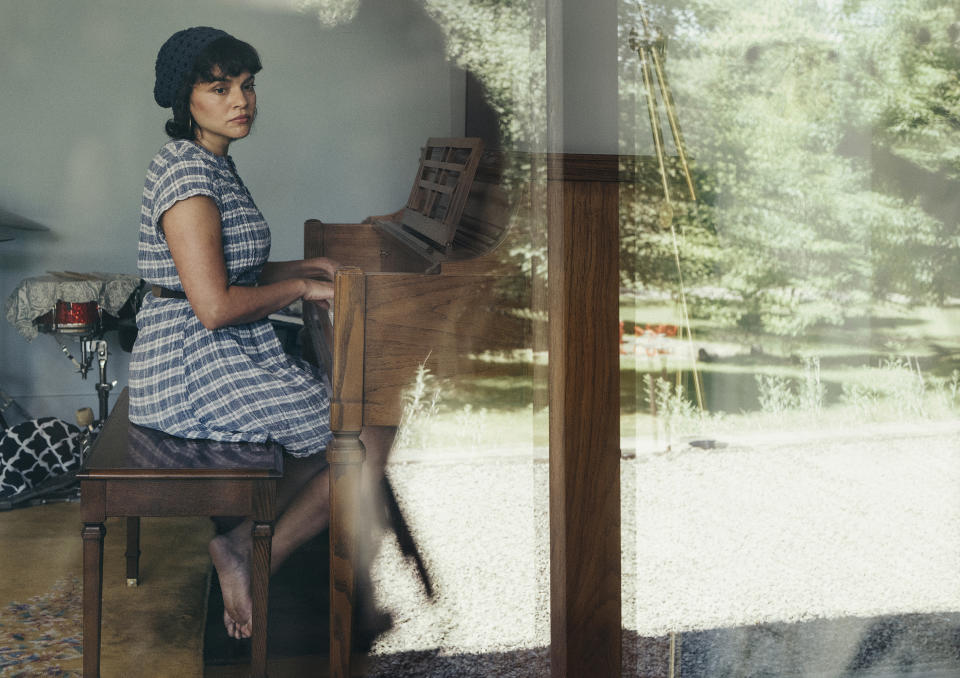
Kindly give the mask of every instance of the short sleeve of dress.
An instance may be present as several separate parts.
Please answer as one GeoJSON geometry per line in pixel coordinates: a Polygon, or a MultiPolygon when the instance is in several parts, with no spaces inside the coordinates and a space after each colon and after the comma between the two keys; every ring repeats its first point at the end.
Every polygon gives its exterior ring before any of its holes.
{"type": "MultiPolygon", "coordinates": [[[[209,196],[219,203],[215,182],[208,165],[201,158],[180,156],[171,158],[171,162],[162,170],[156,181],[152,211],[152,223],[159,227],[160,219],[165,212],[177,202],[198,195],[209,196]]],[[[162,235],[162,231],[158,228],[158,232],[162,235]]]]}

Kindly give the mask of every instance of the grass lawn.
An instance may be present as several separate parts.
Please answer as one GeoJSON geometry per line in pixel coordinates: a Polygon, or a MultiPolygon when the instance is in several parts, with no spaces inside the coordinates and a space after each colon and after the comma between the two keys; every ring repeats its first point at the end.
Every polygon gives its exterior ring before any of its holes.
{"type": "MultiPolygon", "coordinates": [[[[960,404],[960,362],[960,308],[907,308],[889,305],[870,317],[834,326],[815,327],[801,337],[788,338],[734,332],[703,320],[691,319],[692,338],[635,336],[634,326],[681,325],[679,309],[670,300],[642,299],[629,295],[621,298],[621,317],[624,327],[621,361],[621,434],[627,449],[643,438],[658,446],[669,440],[700,436],[724,436],[732,432],[844,428],[852,421],[869,424],[912,423],[956,418],[960,404]],[[656,418],[650,413],[651,376],[653,389],[674,388],[672,401],[661,403],[656,418]],[[698,412],[692,356],[696,354],[705,413],[698,412]]],[[[452,382],[422,384],[423,391],[413,410],[401,447],[409,454],[435,448],[454,449],[466,455],[486,455],[505,450],[543,450],[547,444],[546,356],[519,351],[510,354],[484,357],[476,375],[452,382]]]]}
{"type": "Polygon", "coordinates": [[[659,431],[660,440],[667,438],[666,427],[675,435],[700,435],[737,430],[828,428],[849,426],[849,422],[912,422],[956,418],[960,399],[960,308],[906,307],[891,305],[878,309],[875,315],[834,326],[819,326],[798,337],[787,338],[734,332],[701,320],[691,319],[692,340],[635,338],[632,328],[663,323],[680,324],[680,314],[672,302],[621,297],[621,317],[626,331],[621,360],[621,431],[624,438],[641,438],[659,431]],[[651,374],[668,380],[672,387],[680,383],[679,402],[661,402],[659,421],[650,415],[651,374]],[[694,404],[697,399],[692,375],[694,354],[698,365],[706,414],[701,415],[694,404]]]}

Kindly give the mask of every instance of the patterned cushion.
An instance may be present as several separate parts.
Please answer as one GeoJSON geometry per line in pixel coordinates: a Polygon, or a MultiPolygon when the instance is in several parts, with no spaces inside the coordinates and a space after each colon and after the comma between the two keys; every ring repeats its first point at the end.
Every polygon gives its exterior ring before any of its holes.
{"type": "Polygon", "coordinates": [[[31,489],[48,478],[79,469],[81,460],[77,439],[80,432],[77,427],[54,417],[44,417],[23,422],[5,430],[0,438],[0,497],[11,497],[31,489]]]}

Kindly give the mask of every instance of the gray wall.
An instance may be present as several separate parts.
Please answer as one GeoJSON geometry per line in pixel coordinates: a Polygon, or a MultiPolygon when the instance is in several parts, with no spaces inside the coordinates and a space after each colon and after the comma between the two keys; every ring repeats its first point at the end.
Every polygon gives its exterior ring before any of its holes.
{"type": "MultiPolygon", "coordinates": [[[[245,4],[236,0],[162,0],[146,3],[111,0],[0,0],[0,208],[47,226],[49,234],[21,233],[15,241],[0,243],[0,294],[5,300],[22,279],[60,270],[134,273],[139,204],[145,169],[156,149],[166,140],[161,129],[167,116],[152,100],[153,64],[158,47],[172,32],[191,25],[214,25],[252,43],[261,53],[265,71],[258,77],[259,117],[252,136],[232,146],[231,155],[274,231],[274,259],[300,258],[304,218],[346,222],[399,208],[407,198],[421,143],[429,136],[463,134],[463,76],[445,59],[442,33],[413,0],[364,0],[354,22],[337,28],[324,27],[311,16],[293,11],[294,0],[245,4]]],[[[28,342],[4,318],[0,323],[0,388],[13,396],[35,416],[59,416],[71,421],[78,406],[96,407],[95,376],[83,381],[49,335],[28,342]]],[[[128,358],[111,334],[110,376],[125,385],[128,358]]]]}

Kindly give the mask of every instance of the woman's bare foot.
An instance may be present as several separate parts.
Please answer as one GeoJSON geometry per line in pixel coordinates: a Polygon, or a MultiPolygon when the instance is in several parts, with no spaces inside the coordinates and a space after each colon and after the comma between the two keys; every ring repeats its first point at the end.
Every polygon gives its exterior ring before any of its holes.
{"type": "Polygon", "coordinates": [[[228,636],[239,640],[241,637],[239,629],[237,625],[230,616],[225,609],[223,615],[224,623],[228,636]]]}
{"type": "Polygon", "coordinates": [[[252,633],[252,599],[250,589],[250,545],[245,540],[233,538],[236,531],[227,534],[215,536],[209,544],[209,551],[217,572],[224,602],[224,622],[228,635],[234,638],[249,638],[252,633]]]}

